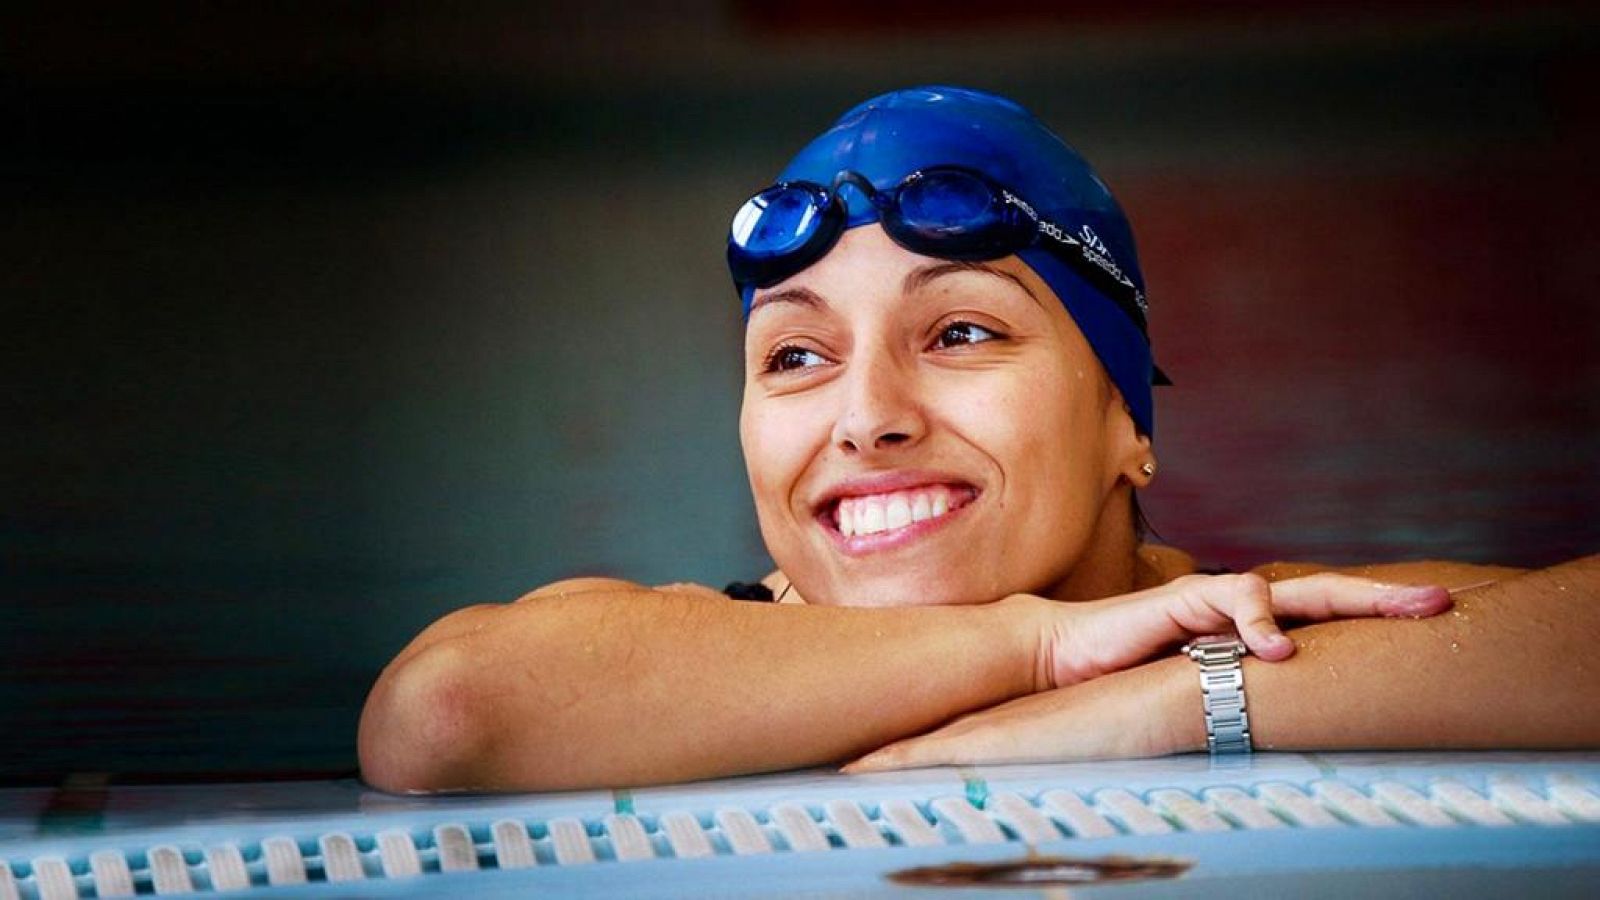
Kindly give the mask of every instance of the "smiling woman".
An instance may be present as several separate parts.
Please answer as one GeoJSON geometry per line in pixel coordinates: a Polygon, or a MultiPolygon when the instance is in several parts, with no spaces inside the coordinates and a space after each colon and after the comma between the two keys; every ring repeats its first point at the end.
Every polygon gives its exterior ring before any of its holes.
{"type": "Polygon", "coordinates": [[[747,313],[741,439],[763,538],[778,568],[763,581],[780,603],[737,603],[711,588],[588,578],[547,585],[511,605],[463,608],[429,627],[387,667],[370,693],[359,731],[363,775],[376,786],[399,790],[611,787],[850,761],[854,770],[935,763],[1154,755],[1207,749],[1487,746],[1564,747],[1600,744],[1600,690],[1580,659],[1600,636],[1600,605],[1578,601],[1600,586],[1596,557],[1538,572],[1436,562],[1365,567],[1362,578],[1280,563],[1249,574],[1199,576],[1186,553],[1142,543],[1134,492],[1156,477],[1152,385],[1162,383],[1145,330],[1147,307],[1131,230],[1112,195],[1082,159],[1019,105],[992,95],[950,87],[884,94],[849,111],[735,215],[728,258],[747,313]],[[1192,662],[1171,652],[1181,642],[1226,631],[1238,636],[1197,646],[1192,662]],[[1322,623],[1285,635],[1276,618],[1322,623]]]}
{"type": "Polygon", "coordinates": [[[908,596],[930,604],[968,603],[1025,591],[1060,600],[1089,600],[1161,580],[1153,565],[1138,566],[1130,498],[1132,487],[1150,480],[1141,467],[1154,462],[1148,437],[1139,435],[1091,349],[1049,287],[1015,257],[986,263],[933,263],[896,245],[878,225],[854,229],[804,275],[807,285],[758,297],[747,329],[747,377],[741,428],[744,445],[764,449],[746,457],[764,539],[780,569],[801,581],[806,601],[830,605],[904,605],[908,596]],[[807,297],[807,302],[761,302],[773,298],[807,297]],[[915,516],[919,499],[930,515],[915,516]]]}

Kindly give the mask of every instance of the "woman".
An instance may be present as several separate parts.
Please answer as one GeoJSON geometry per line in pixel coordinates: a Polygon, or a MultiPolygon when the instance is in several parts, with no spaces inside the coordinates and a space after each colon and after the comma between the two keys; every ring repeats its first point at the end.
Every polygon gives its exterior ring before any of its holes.
{"type": "Polygon", "coordinates": [[[884,94],[848,112],[735,216],[728,258],[747,313],[741,438],[763,537],[778,568],[754,593],[780,602],[739,603],[700,585],[648,587],[606,578],[575,579],[540,588],[513,604],[460,609],[428,628],[384,670],[363,711],[359,743],[366,780],[386,789],[547,789],[651,783],[854,760],[851,770],[941,763],[1141,756],[1206,749],[1209,740],[1195,663],[1173,651],[1187,638],[1235,628],[1254,658],[1243,661],[1251,739],[1258,748],[1585,746],[1600,743],[1600,690],[1583,655],[1600,635],[1595,604],[1576,602],[1600,584],[1596,557],[1536,573],[1437,562],[1368,567],[1358,577],[1283,564],[1240,575],[1198,576],[1187,554],[1143,543],[1134,492],[1156,477],[1151,384],[1161,382],[1145,332],[1145,301],[1130,228],[1110,193],[1079,157],[1022,108],[997,96],[947,87],[884,94]],[[1402,621],[1327,621],[1285,637],[1273,616],[1304,620],[1385,617],[1402,621]]]}

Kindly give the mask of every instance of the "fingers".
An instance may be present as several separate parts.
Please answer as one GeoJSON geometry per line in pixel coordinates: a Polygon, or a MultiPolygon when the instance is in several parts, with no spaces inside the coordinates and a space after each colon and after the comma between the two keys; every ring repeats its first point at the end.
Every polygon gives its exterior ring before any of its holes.
{"type": "Polygon", "coordinates": [[[847,774],[860,774],[942,764],[939,762],[919,762],[926,754],[921,747],[925,742],[917,737],[881,748],[841,767],[840,772],[847,774]]]}
{"type": "Polygon", "coordinates": [[[1284,660],[1295,652],[1294,644],[1280,629],[1275,617],[1289,617],[1317,621],[1354,617],[1426,617],[1449,609],[1452,602],[1448,591],[1438,586],[1396,586],[1333,573],[1323,573],[1270,584],[1255,574],[1223,576],[1195,585],[1203,601],[1215,611],[1230,618],[1240,637],[1255,656],[1268,661],[1284,660]]]}
{"type": "Polygon", "coordinates": [[[840,771],[849,774],[855,774],[952,764],[958,764],[951,752],[958,749],[942,729],[927,734],[899,741],[885,746],[841,767],[840,771]]]}
{"type": "Polygon", "coordinates": [[[1264,660],[1275,661],[1284,659],[1296,652],[1293,641],[1284,634],[1274,618],[1274,600],[1272,586],[1259,576],[1246,574],[1227,577],[1216,586],[1223,588],[1223,594],[1213,602],[1218,610],[1231,618],[1234,627],[1252,654],[1264,660]]]}
{"type": "Polygon", "coordinates": [[[1068,695],[1051,692],[1021,698],[997,706],[967,714],[929,732],[891,743],[844,766],[840,771],[856,773],[935,766],[991,762],[1021,761],[1040,740],[1050,743],[1059,730],[1058,709],[1068,695]]]}
{"type": "Polygon", "coordinates": [[[1203,635],[1232,629],[1237,632],[1252,654],[1262,659],[1274,661],[1286,658],[1295,652],[1294,644],[1282,631],[1275,620],[1273,587],[1264,579],[1252,573],[1203,577],[1197,580],[1184,579],[1181,584],[1182,592],[1176,599],[1179,603],[1166,614],[1181,635],[1203,635]]]}
{"type": "Polygon", "coordinates": [[[1436,615],[1450,609],[1453,605],[1452,593],[1442,586],[1431,585],[1427,586],[1389,586],[1392,592],[1379,606],[1379,612],[1383,616],[1421,618],[1436,615]]]}
{"type": "Polygon", "coordinates": [[[1317,621],[1323,621],[1337,618],[1378,616],[1419,618],[1434,615],[1450,609],[1452,602],[1449,592],[1442,587],[1392,585],[1330,572],[1277,582],[1272,587],[1273,609],[1277,614],[1317,621]]]}
{"type": "Polygon", "coordinates": [[[1236,631],[1251,653],[1265,661],[1284,660],[1295,654],[1295,645],[1278,624],[1279,617],[1313,621],[1353,617],[1424,617],[1450,609],[1450,594],[1440,587],[1395,586],[1329,572],[1271,583],[1254,574],[1185,577],[1139,593],[1061,608],[1044,640],[1042,659],[1051,686],[1068,686],[1128,667],[1191,637],[1230,630],[1236,631]]]}
{"type": "Polygon", "coordinates": [[[931,732],[893,742],[846,765],[842,771],[854,773],[929,766],[1047,761],[1081,756],[1086,742],[1140,740],[1152,719],[1145,704],[1123,702],[1119,708],[1132,714],[1133,722],[1118,722],[1117,716],[1086,715],[1081,704],[1110,696],[1102,691],[1075,689],[1040,692],[959,717],[931,732]]]}
{"type": "Polygon", "coordinates": [[[1154,589],[1079,606],[1067,605],[1060,611],[1067,624],[1047,656],[1054,687],[1071,685],[1137,664],[1192,637],[1236,630],[1250,651],[1265,660],[1280,660],[1294,654],[1294,645],[1274,621],[1271,588],[1259,575],[1187,576],[1154,589]]]}
{"type": "Polygon", "coordinates": [[[1021,735],[1013,735],[1009,742],[1003,738],[1012,732],[977,724],[980,714],[969,720],[959,720],[935,731],[889,744],[841,767],[841,773],[854,774],[945,765],[959,765],[980,762],[993,763],[1019,760],[1019,751],[1028,742],[1021,735]]]}

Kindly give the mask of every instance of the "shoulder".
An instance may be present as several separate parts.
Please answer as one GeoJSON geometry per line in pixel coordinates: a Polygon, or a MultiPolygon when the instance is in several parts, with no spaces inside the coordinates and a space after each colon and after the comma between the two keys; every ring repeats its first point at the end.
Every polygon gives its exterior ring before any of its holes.
{"type": "Polygon", "coordinates": [[[1175,547],[1158,544],[1142,543],[1136,549],[1137,570],[1135,582],[1136,588],[1141,589],[1163,584],[1197,572],[1196,562],[1192,555],[1175,547]]]}
{"type": "Polygon", "coordinates": [[[1346,566],[1334,566],[1311,562],[1274,562],[1255,567],[1251,571],[1270,582],[1325,572],[1332,572],[1391,583],[1436,585],[1455,590],[1486,584],[1523,574],[1525,570],[1512,567],[1441,560],[1415,560],[1396,562],[1346,566]]]}
{"type": "Polygon", "coordinates": [[[517,602],[521,602],[548,597],[601,592],[639,592],[651,590],[648,587],[628,580],[605,577],[575,577],[555,582],[538,588],[519,598],[517,602]]]}
{"type": "Polygon", "coordinates": [[[727,591],[700,584],[685,582],[648,586],[628,580],[605,577],[579,577],[562,580],[539,588],[521,597],[517,602],[522,602],[558,596],[563,597],[599,593],[619,594],[634,593],[662,593],[721,598],[726,599],[729,595],[727,591]]]}

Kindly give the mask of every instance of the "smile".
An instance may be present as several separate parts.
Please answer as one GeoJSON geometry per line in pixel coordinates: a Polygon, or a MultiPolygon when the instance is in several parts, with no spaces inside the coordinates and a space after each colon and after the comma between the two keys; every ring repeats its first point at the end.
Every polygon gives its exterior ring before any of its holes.
{"type": "Polygon", "coordinates": [[[945,485],[933,485],[913,489],[861,496],[841,498],[834,512],[834,526],[846,537],[864,536],[902,529],[914,523],[940,518],[971,501],[974,492],[969,488],[961,488],[945,485]]]}
{"type": "MultiPolygon", "coordinates": [[[[865,492],[866,485],[859,485],[854,489],[860,492],[837,497],[819,512],[818,520],[830,532],[840,549],[851,556],[888,550],[917,541],[926,534],[943,526],[954,514],[972,503],[981,491],[967,484],[928,482],[898,485],[879,482],[871,492],[865,492]]],[[[905,482],[910,479],[902,477],[886,480],[905,482]]]]}

